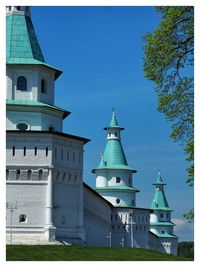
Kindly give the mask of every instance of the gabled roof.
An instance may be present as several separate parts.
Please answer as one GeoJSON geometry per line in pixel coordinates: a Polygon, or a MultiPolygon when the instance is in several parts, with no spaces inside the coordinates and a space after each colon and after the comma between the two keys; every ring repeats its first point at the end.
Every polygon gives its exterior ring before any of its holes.
{"type": "Polygon", "coordinates": [[[6,64],[23,64],[42,65],[49,68],[53,69],[55,72],[55,79],[59,77],[62,72],[56,68],[46,64],[40,46],[30,17],[23,14],[12,13],[6,16],[6,64]]]}

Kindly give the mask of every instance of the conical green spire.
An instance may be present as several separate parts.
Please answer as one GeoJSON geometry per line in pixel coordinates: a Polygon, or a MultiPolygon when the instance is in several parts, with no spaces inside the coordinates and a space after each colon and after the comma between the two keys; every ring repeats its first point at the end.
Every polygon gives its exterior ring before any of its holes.
{"type": "Polygon", "coordinates": [[[160,172],[159,171],[158,176],[156,181],[157,182],[153,184],[156,185],[156,189],[153,200],[150,207],[152,209],[167,210],[171,210],[168,203],[165,195],[163,186],[166,184],[162,181],[162,180],[160,172]]]}
{"type": "Polygon", "coordinates": [[[6,64],[21,64],[42,65],[55,70],[55,79],[63,72],[45,63],[44,57],[38,41],[35,32],[30,16],[25,12],[19,12],[15,11],[17,12],[12,12],[7,14],[6,19],[6,64]]]}
{"type": "Polygon", "coordinates": [[[137,172],[134,170],[129,166],[128,166],[124,151],[121,142],[119,135],[120,130],[124,129],[119,126],[116,118],[115,112],[113,111],[111,120],[109,126],[105,128],[104,129],[108,131],[108,137],[109,135],[110,129],[111,131],[113,136],[107,138],[107,141],[104,153],[99,164],[97,168],[93,170],[93,172],[97,169],[121,169],[130,170],[133,172],[137,172]],[[114,135],[115,130],[116,131],[116,135],[114,135]]]}

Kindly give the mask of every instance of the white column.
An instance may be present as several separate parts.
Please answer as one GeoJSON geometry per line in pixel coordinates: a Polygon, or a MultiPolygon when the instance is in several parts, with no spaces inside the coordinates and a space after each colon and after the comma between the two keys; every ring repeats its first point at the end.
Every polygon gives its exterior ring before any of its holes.
{"type": "Polygon", "coordinates": [[[48,183],[47,188],[47,192],[46,209],[46,226],[51,226],[53,225],[52,218],[52,213],[53,205],[52,200],[53,202],[52,193],[52,168],[49,168],[48,183]]]}
{"type": "Polygon", "coordinates": [[[53,187],[52,180],[52,167],[49,168],[48,183],[47,187],[46,210],[46,220],[45,233],[46,239],[48,242],[52,242],[55,241],[55,237],[56,227],[53,226],[52,214],[53,208],[53,200],[52,191],[53,187]]]}

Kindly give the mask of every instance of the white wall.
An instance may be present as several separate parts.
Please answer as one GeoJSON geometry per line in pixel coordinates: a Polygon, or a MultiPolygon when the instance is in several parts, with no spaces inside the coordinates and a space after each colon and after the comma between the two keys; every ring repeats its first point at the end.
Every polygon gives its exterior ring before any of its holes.
{"type": "Polygon", "coordinates": [[[55,71],[51,69],[44,66],[36,65],[25,65],[27,66],[20,65],[14,66],[16,65],[7,65],[7,99],[26,99],[44,102],[53,105],[54,103],[54,81],[55,71]],[[21,76],[24,76],[27,80],[27,91],[21,91],[17,90],[17,78],[21,76]],[[42,95],[41,91],[41,79],[45,79],[47,82],[47,93],[42,95]]]}
{"type": "Polygon", "coordinates": [[[109,244],[109,240],[107,236],[108,236],[111,229],[111,206],[93,192],[86,187],[84,185],[84,222],[86,234],[86,244],[88,245],[101,246],[108,246],[109,244]]]}

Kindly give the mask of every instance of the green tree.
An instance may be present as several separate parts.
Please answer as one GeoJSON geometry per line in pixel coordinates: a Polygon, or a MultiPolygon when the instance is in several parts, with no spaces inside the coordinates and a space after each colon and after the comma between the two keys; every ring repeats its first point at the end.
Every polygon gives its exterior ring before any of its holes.
{"type": "MultiPolygon", "coordinates": [[[[156,10],[161,14],[161,21],[159,27],[152,33],[147,33],[144,38],[145,42],[145,51],[144,65],[145,77],[154,82],[155,84],[155,90],[158,96],[158,110],[163,113],[167,119],[172,122],[172,129],[171,136],[175,141],[179,141],[183,147],[186,156],[186,160],[190,162],[190,165],[187,169],[188,176],[186,181],[190,187],[193,185],[194,177],[194,96],[194,77],[193,73],[194,55],[194,11],[193,7],[187,6],[166,6],[164,7],[157,7],[156,10]]],[[[186,217],[193,218],[194,214],[193,209],[186,217]]]]}

